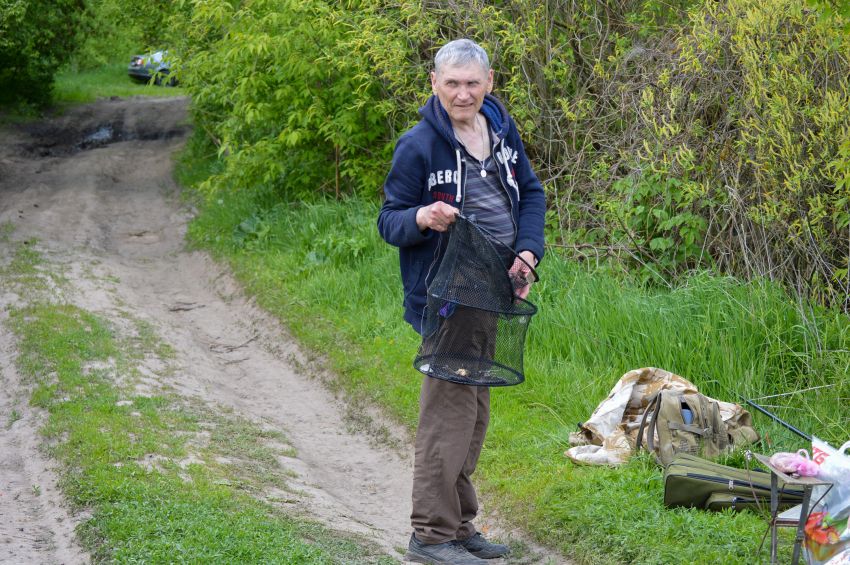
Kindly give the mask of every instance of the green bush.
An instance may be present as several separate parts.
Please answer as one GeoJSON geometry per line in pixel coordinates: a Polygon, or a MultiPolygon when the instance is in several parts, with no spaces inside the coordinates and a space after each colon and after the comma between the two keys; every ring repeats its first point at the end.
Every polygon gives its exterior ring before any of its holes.
{"type": "Polygon", "coordinates": [[[79,20],[84,8],[84,0],[8,0],[0,4],[0,106],[25,104],[41,107],[50,101],[54,75],[70,56],[75,45],[79,20]]]}
{"type": "Polygon", "coordinates": [[[98,68],[111,63],[128,63],[132,55],[166,49],[174,42],[175,24],[191,12],[191,4],[181,1],[175,2],[171,0],[150,0],[143,2],[132,0],[86,0],[86,9],[80,23],[82,31],[81,40],[70,61],[70,66],[76,70],[85,70],[98,68]]]}
{"type": "Polygon", "coordinates": [[[323,193],[341,194],[358,188],[378,186],[383,174],[379,166],[385,134],[381,109],[373,104],[378,97],[363,75],[363,68],[346,64],[351,60],[341,40],[350,29],[339,20],[341,10],[319,0],[303,2],[262,0],[236,5],[226,0],[213,0],[197,4],[185,30],[187,39],[181,63],[186,84],[193,96],[195,122],[209,134],[226,158],[224,171],[213,180],[220,185],[275,191],[307,198],[323,193]]]}
{"type": "MultiPolygon", "coordinates": [[[[711,260],[725,271],[749,277],[764,276],[807,290],[823,301],[847,305],[848,227],[850,223],[847,141],[850,131],[850,35],[838,33],[833,22],[793,1],[736,0],[710,4],[692,15],[690,29],[675,41],[675,54],[640,91],[640,110],[635,117],[645,132],[639,148],[630,155],[630,174],[641,170],[641,178],[662,179],[651,186],[642,181],[632,183],[626,194],[606,194],[606,207],[616,219],[631,219],[636,210],[623,208],[622,203],[636,201],[675,229],[664,235],[664,244],[650,248],[648,259],[667,267],[688,267],[711,260]]],[[[651,238],[659,226],[647,224],[644,230],[607,220],[614,225],[613,238],[629,233],[651,238]]]]}
{"type": "Polygon", "coordinates": [[[423,7],[420,2],[349,2],[260,0],[242,4],[221,0],[194,4],[194,13],[184,21],[182,64],[186,84],[193,95],[195,119],[218,145],[227,167],[210,185],[270,190],[297,196],[320,193],[378,194],[398,134],[417,120],[416,110],[430,94],[428,75],[435,52],[447,39],[473,35],[491,52],[500,94],[508,100],[512,113],[531,140],[531,152],[538,157],[538,168],[547,173],[549,163],[567,151],[559,136],[567,97],[590,86],[596,68],[608,68],[610,62],[588,62],[598,53],[611,58],[628,42],[616,21],[631,19],[627,29],[639,34],[641,23],[657,23],[678,13],[676,1],[659,10],[648,0],[624,2],[613,11],[588,0],[578,3],[521,1],[497,5],[468,0],[451,5],[423,7]],[[599,37],[600,24],[611,30],[611,36],[599,37]]]}

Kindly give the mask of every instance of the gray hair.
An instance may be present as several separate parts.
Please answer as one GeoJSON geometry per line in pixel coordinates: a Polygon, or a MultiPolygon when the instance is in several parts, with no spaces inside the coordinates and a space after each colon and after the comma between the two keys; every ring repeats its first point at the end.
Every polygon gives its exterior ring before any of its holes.
{"type": "Polygon", "coordinates": [[[435,69],[438,73],[443,66],[464,66],[470,63],[474,62],[478,64],[485,70],[489,71],[490,67],[489,59],[486,52],[483,48],[473,41],[468,39],[457,39],[449,42],[439,49],[434,59],[435,69]]]}

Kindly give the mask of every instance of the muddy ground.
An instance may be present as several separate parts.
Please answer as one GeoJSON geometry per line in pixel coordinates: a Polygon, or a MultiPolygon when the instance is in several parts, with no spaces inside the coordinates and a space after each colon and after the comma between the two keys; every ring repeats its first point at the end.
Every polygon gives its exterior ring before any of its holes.
{"type": "MultiPolygon", "coordinates": [[[[410,484],[412,459],[411,438],[373,409],[349,406],[330,391],[322,375],[312,374],[310,356],[299,350],[283,327],[247,299],[226,269],[202,252],[186,250],[183,237],[193,212],[182,200],[174,180],[172,157],[188,135],[186,99],[134,98],[102,101],[73,109],[62,116],[0,130],[0,224],[14,224],[13,240],[37,238],[37,248],[65,272],[69,301],[114,321],[130,315],[149,323],[175,352],[178,371],[158,372],[156,366],[147,368],[152,384],[169,386],[210,406],[227,407],[250,419],[283,432],[298,454],[283,463],[297,476],[291,481],[302,495],[286,504],[339,530],[364,534],[397,558],[409,537],[410,484]]],[[[86,516],[71,514],[62,499],[51,465],[39,450],[38,428],[44,416],[27,405],[28,388],[15,371],[12,337],[0,325],[0,418],[15,411],[16,419],[0,426],[0,563],[85,563],[88,557],[74,541],[74,526],[86,516]]],[[[560,558],[538,548],[522,562],[562,562],[560,558]]],[[[503,535],[521,536],[505,530],[491,512],[479,524],[503,535]]],[[[0,293],[0,323],[8,307],[23,298],[0,293]]]]}

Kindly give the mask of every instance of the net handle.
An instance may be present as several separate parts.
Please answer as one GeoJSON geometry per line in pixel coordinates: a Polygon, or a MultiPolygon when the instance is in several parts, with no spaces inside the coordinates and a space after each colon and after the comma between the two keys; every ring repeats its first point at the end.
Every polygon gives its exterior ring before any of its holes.
{"type": "Polygon", "coordinates": [[[527,265],[535,280],[527,281],[533,283],[539,282],[540,278],[535,268],[524,259],[514,248],[503,243],[496,238],[487,230],[469,218],[459,211],[455,216],[468,222],[472,226],[484,235],[484,236],[493,246],[493,242],[498,242],[499,245],[503,246],[512,252],[515,258],[517,258],[527,265]]]}

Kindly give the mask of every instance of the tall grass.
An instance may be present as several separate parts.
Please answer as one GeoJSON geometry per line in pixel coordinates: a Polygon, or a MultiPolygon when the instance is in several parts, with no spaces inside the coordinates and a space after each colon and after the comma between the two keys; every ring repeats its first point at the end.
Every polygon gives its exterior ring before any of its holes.
{"type": "MultiPolygon", "coordinates": [[[[541,308],[531,327],[526,358],[526,384],[495,391],[491,426],[479,469],[486,490],[511,520],[582,560],[598,562],[694,563],[748,563],[760,560],[754,554],[766,522],[752,513],[728,514],[663,508],[661,474],[648,457],[638,457],[619,469],[575,466],[563,456],[569,432],[587,417],[625,371],[644,366],[658,366],[688,377],[706,394],[725,400],[787,394],[764,402],[784,418],[835,443],[844,440],[850,420],[846,411],[850,390],[846,377],[850,336],[845,316],[796,305],[777,287],[764,283],[745,284],[703,273],[695,274],[673,289],[648,288],[612,271],[594,269],[550,255],[541,266],[542,279],[530,296],[541,308]]],[[[379,239],[375,226],[377,204],[363,201],[273,204],[273,199],[224,193],[208,202],[190,228],[190,239],[230,261],[238,275],[264,306],[281,317],[305,344],[324,353],[341,376],[340,383],[352,396],[377,401],[408,426],[415,426],[420,376],[411,366],[419,339],[401,319],[401,292],[396,251],[379,239]]],[[[761,451],[806,447],[806,443],[764,417],[756,416],[755,423],[764,436],[761,451]]]]}

